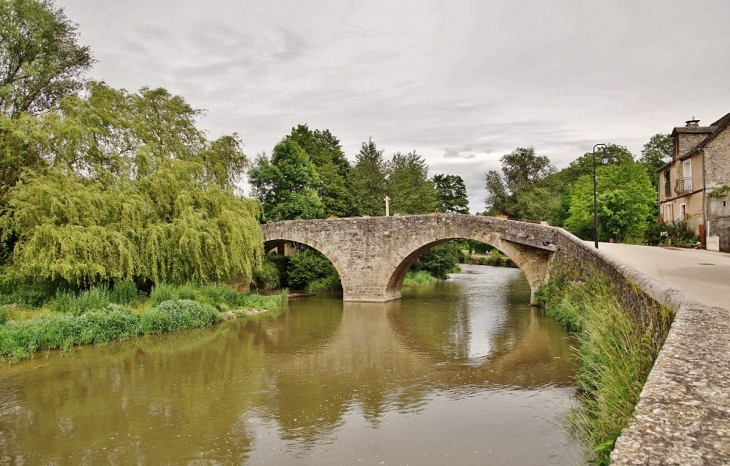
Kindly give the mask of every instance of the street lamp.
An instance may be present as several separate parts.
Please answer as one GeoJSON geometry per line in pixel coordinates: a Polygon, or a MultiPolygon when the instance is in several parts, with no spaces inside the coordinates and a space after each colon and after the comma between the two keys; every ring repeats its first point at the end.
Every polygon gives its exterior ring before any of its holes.
{"type": "Polygon", "coordinates": [[[598,144],[594,145],[592,153],[593,153],[593,186],[594,214],[594,244],[596,249],[598,249],[598,231],[597,208],[597,192],[596,169],[596,150],[598,147],[602,147],[601,165],[605,165],[608,164],[609,158],[607,151],[607,145],[603,143],[598,144]]]}

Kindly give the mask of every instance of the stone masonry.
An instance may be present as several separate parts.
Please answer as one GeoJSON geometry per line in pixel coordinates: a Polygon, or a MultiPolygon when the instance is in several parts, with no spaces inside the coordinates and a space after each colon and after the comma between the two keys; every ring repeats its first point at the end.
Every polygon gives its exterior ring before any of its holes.
{"type": "Polygon", "coordinates": [[[400,290],[406,273],[419,256],[434,246],[450,239],[462,238],[478,240],[494,246],[515,262],[525,275],[530,285],[533,297],[538,287],[546,281],[550,257],[555,250],[553,245],[556,232],[554,228],[531,223],[481,216],[443,214],[382,217],[365,217],[275,222],[263,225],[265,249],[269,250],[284,242],[296,242],[310,246],[325,255],[332,263],[338,272],[342,281],[344,301],[384,302],[400,298],[400,290]]]}

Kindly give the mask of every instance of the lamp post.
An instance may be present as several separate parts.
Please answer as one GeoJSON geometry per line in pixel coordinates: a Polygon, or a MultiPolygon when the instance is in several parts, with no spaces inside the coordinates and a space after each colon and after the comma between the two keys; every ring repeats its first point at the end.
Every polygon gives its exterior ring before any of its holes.
{"type": "Polygon", "coordinates": [[[605,165],[609,162],[609,157],[607,151],[607,145],[603,143],[595,144],[592,152],[593,156],[593,192],[594,210],[593,214],[594,218],[594,244],[596,249],[598,249],[598,230],[597,207],[597,190],[596,167],[596,150],[598,147],[602,147],[603,151],[601,158],[601,164],[605,165]]]}

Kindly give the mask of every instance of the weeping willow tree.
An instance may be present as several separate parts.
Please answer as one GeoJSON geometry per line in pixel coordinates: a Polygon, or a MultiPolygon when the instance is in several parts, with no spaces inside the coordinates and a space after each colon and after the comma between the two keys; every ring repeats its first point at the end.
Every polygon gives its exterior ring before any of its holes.
{"type": "Polygon", "coordinates": [[[59,110],[20,120],[12,135],[41,162],[26,170],[15,187],[10,190],[5,208],[0,217],[0,240],[9,252],[4,265],[25,281],[62,279],[81,287],[105,280],[132,279],[144,281],[180,283],[188,281],[249,282],[262,259],[262,235],[257,219],[260,215],[258,202],[240,196],[234,186],[247,163],[237,134],[227,135],[212,141],[195,125],[202,112],[192,108],[180,97],[169,94],[166,90],[142,88],[138,94],[114,89],[102,83],[89,83],[85,93],[63,99],[59,110]]]}

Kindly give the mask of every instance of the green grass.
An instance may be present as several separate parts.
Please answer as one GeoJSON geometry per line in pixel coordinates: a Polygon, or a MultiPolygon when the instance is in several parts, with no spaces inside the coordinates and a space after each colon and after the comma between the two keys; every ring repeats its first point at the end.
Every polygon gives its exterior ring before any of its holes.
{"type": "Polygon", "coordinates": [[[672,313],[636,291],[638,299],[643,305],[641,316],[625,306],[618,297],[617,291],[605,275],[595,273],[588,279],[580,281],[564,270],[552,270],[550,282],[539,291],[538,298],[547,313],[577,335],[579,344],[577,350],[581,365],[576,376],[578,406],[570,413],[568,420],[579,443],[586,448],[589,461],[593,464],[608,464],[610,453],[619,434],[629,423],[641,391],[671,325],[672,313]]]}
{"type": "Polygon", "coordinates": [[[437,282],[438,279],[425,271],[408,271],[405,278],[402,286],[411,286],[428,284],[437,282]]]}
{"type": "Polygon", "coordinates": [[[110,290],[106,286],[93,287],[78,294],[68,291],[59,293],[39,314],[24,320],[17,320],[16,303],[0,306],[0,361],[14,362],[19,360],[32,358],[36,352],[70,348],[76,345],[96,343],[137,336],[213,325],[224,319],[224,311],[233,310],[234,317],[247,315],[241,310],[275,310],[286,298],[286,293],[268,296],[239,292],[227,285],[200,285],[188,284],[179,286],[162,284],[154,288],[147,302],[142,302],[138,313],[130,307],[139,304],[141,297],[133,283],[129,282],[110,290]],[[118,304],[112,301],[120,301],[127,305],[118,304]]]}

